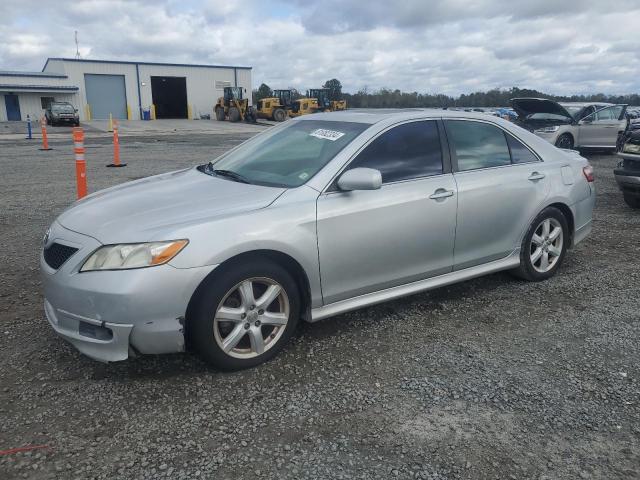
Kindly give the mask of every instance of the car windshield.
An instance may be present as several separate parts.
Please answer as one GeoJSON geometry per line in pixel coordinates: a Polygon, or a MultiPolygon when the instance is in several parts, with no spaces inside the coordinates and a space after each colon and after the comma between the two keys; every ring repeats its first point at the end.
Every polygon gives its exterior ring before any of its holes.
{"type": "Polygon", "coordinates": [[[70,113],[74,113],[74,108],[72,105],[66,104],[52,104],[51,109],[53,112],[70,113]]]}
{"type": "Polygon", "coordinates": [[[542,120],[562,122],[570,123],[570,119],[563,115],[554,114],[552,113],[541,112],[539,113],[535,113],[528,115],[527,119],[534,120],[542,120]]]}
{"type": "Polygon", "coordinates": [[[585,107],[579,106],[575,106],[563,105],[564,108],[575,118],[577,118],[577,116],[584,108],[585,107]]]}
{"type": "Polygon", "coordinates": [[[346,146],[370,125],[362,123],[313,120],[292,121],[276,132],[257,137],[206,166],[201,166],[200,170],[207,174],[220,176],[232,180],[261,185],[294,188],[306,183],[346,146]]]}

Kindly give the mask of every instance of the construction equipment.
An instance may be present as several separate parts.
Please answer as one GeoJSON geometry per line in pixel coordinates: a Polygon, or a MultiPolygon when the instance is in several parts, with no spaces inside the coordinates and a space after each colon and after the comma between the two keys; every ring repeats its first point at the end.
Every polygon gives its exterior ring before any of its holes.
{"type": "Polygon", "coordinates": [[[316,98],[318,106],[318,111],[335,111],[346,110],[346,100],[330,100],[330,89],[324,88],[319,89],[309,89],[307,96],[311,98],[316,98]]]}
{"type": "Polygon", "coordinates": [[[289,111],[292,107],[292,90],[273,90],[273,96],[261,99],[257,103],[257,116],[260,118],[271,119],[278,122],[286,120],[289,111]]]}
{"type": "Polygon", "coordinates": [[[308,114],[315,113],[318,111],[318,106],[317,99],[313,98],[308,98],[304,97],[293,101],[291,107],[288,111],[289,116],[296,117],[308,114]]]}
{"type": "Polygon", "coordinates": [[[288,114],[293,117],[299,116],[312,113],[346,110],[347,107],[346,100],[330,100],[329,95],[330,90],[325,88],[320,89],[308,89],[306,97],[293,101],[288,114]]]}
{"type": "Polygon", "coordinates": [[[214,108],[215,117],[219,121],[223,121],[227,119],[232,122],[245,121],[256,123],[256,115],[254,109],[250,107],[247,98],[243,98],[243,93],[247,91],[241,87],[224,87],[224,92],[223,96],[219,98],[214,108]]]}

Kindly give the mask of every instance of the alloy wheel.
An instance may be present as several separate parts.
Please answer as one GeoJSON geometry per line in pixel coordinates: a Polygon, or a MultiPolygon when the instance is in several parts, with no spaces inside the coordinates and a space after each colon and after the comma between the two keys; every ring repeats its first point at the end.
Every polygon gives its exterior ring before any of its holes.
{"type": "Polygon", "coordinates": [[[235,358],[244,359],[253,358],[264,353],[277,343],[285,331],[290,315],[290,302],[285,290],[278,282],[269,278],[261,277],[243,280],[228,291],[216,309],[213,325],[214,331],[214,337],[219,347],[228,355],[235,358]]]}
{"type": "Polygon", "coordinates": [[[554,218],[546,218],[535,229],[530,242],[530,258],[533,268],[540,273],[546,273],[553,269],[562,254],[563,248],[563,230],[559,221],[554,218]]]}

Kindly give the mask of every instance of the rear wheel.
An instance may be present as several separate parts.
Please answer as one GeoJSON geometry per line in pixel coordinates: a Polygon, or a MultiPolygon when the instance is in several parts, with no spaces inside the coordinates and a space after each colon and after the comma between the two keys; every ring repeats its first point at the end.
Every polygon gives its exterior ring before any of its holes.
{"type": "Polygon", "coordinates": [[[564,149],[573,149],[574,145],[574,141],[572,135],[567,133],[563,133],[565,134],[560,135],[556,141],[555,144],[556,147],[564,149]]]}
{"type": "Polygon", "coordinates": [[[273,113],[273,119],[278,122],[283,122],[286,118],[286,113],[284,109],[278,108],[273,113]]]}
{"type": "Polygon", "coordinates": [[[229,120],[232,122],[236,122],[240,121],[241,117],[240,112],[237,107],[230,107],[229,110],[229,120]]]}
{"type": "Polygon", "coordinates": [[[274,357],[284,346],[295,330],[300,314],[300,298],[297,285],[289,273],[281,266],[268,260],[256,260],[224,269],[216,274],[200,289],[192,317],[189,321],[191,343],[204,360],[223,370],[237,370],[258,365],[274,357]]]}
{"type": "Polygon", "coordinates": [[[225,116],[224,109],[223,109],[219,107],[215,109],[215,114],[216,120],[220,121],[224,121],[225,120],[225,116]]]}
{"type": "Polygon", "coordinates": [[[636,209],[640,208],[640,197],[636,196],[626,193],[624,193],[624,200],[627,205],[632,208],[636,209]]]}
{"type": "Polygon", "coordinates": [[[554,275],[564,259],[569,239],[568,223],[561,211],[553,207],[547,207],[538,215],[529,228],[522,242],[520,256],[520,266],[511,273],[521,278],[530,281],[540,281],[548,279],[554,275]]]}

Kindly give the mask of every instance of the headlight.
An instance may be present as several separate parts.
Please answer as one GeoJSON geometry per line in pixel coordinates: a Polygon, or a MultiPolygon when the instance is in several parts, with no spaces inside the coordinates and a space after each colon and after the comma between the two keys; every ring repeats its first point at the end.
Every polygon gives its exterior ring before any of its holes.
{"type": "Polygon", "coordinates": [[[548,126],[550,127],[546,127],[539,129],[534,130],[534,133],[553,133],[558,131],[559,130],[559,126],[548,126]]]}
{"type": "Polygon", "coordinates": [[[141,268],[155,266],[166,263],[176,256],[188,243],[188,239],[171,241],[130,244],[107,245],[100,248],[93,253],[85,262],[80,270],[81,272],[101,270],[115,270],[141,268]]]}

